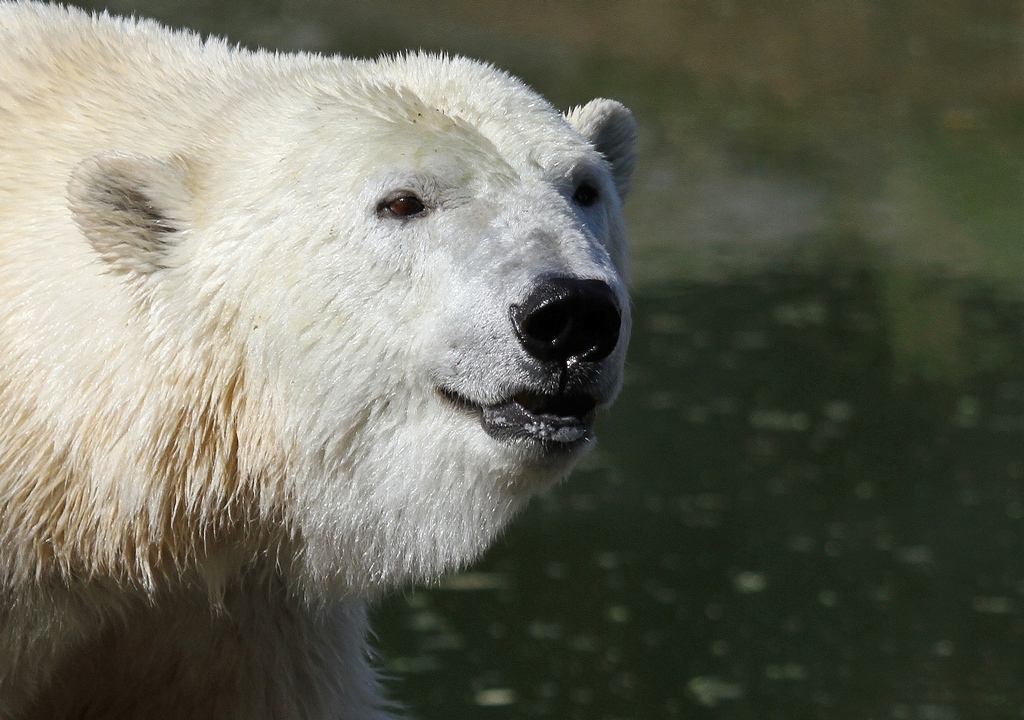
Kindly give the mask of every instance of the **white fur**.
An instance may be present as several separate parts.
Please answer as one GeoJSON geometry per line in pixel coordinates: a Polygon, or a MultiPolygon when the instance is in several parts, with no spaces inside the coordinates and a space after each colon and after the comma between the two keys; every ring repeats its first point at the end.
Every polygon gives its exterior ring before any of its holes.
{"type": "Polygon", "coordinates": [[[508,307],[523,300],[538,276],[558,273],[606,280],[624,307],[622,340],[602,371],[602,399],[609,403],[618,388],[629,325],[620,206],[634,162],[635,129],[625,108],[600,99],[564,117],[517,80],[476,61],[419,54],[369,61],[244,51],[158,26],[39,4],[0,2],[0,717],[384,718],[385,712],[366,653],[364,601],[382,590],[447,572],[476,558],[532,493],[564,477],[577,455],[549,455],[498,442],[435,390],[443,382],[479,402],[496,402],[528,378],[527,361],[508,323],[508,307]],[[415,191],[430,206],[427,216],[406,221],[378,214],[380,200],[396,190],[415,191]],[[571,205],[572,187],[584,177],[601,189],[602,201],[587,209],[571,205]]]}

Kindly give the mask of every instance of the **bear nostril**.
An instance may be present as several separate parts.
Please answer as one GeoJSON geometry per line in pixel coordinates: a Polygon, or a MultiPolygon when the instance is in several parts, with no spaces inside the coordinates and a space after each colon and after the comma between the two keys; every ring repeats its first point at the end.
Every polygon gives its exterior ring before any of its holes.
{"type": "Polygon", "coordinates": [[[541,361],[554,361],[562,363],[573,361],[598,362],[611,354],[618,342],[621,320],[619,305],[611,288],[603,281],[590,279],[584,280],[568,277],[548,278],[539,284],[523,304],[511,306],[510,314],[516,333],[522,345],[530,355],[541,361]]]}

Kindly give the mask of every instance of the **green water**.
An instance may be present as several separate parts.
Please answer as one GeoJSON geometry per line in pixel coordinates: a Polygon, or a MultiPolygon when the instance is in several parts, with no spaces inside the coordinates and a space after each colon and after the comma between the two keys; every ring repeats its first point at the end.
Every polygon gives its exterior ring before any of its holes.
{"type": "Polygon", "coordinates": [[[395,596],[376,610],[374,621],[393,693],[420,719],[555,717],[592,720],[731,719],[965,720],[1024,717],[1024,132],[1024,30],[1019,3],[843,0],[590,1],[203,2],[114,2],[110,5],[255,45],[368,55],[407,48],[448,49],[493,61],[522,76],[563,108],[603,94],[631,105],[642,129],[641,164],[627,211],[634,250],[636,327],[622,400],[601,422],[599,448],[566,484],[536,501],[478,567],[441,585],[395,596]]]}

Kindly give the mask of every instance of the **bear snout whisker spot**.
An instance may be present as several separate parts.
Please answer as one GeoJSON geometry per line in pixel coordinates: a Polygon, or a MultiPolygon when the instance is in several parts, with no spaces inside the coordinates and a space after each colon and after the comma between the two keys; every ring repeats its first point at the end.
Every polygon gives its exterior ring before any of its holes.
{"type": "Polygon", "coordinates": [[[510,318],[520,343],[530,356],[542,362],[565,364],[580,362],[598,362],[608,357],[618,344],[622,318],[619,304],[610,286],[601,280],[566,277],[547,278],[537,286],[522,304],[513,304],[510,309],[510,318]]]}

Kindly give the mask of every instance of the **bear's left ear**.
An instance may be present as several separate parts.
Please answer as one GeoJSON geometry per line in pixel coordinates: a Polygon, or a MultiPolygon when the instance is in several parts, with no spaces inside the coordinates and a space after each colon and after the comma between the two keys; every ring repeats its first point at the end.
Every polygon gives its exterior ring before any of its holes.
{"type": "Polygon", "coordinates": [[[68,186],[69,205],[75,221],[100,257],[118,274],[144,276],[172,266],[170,254],[182,231],[186,229],[190,194],[187,188],[188,168],[181,158],[166,160],[135,154],[104,153],[84,159],[74,171],[68,186]]]}
{"type": "Polygon", "coordinates": [[[628,192],[637,160],[636,146],[638,134],[636,124],[631,112],[618,101],[598,98],[584,105],[571,109],[566,115],[566,120],[601,152],[610,163],[619,198],[624,199],[628,192]]]}

